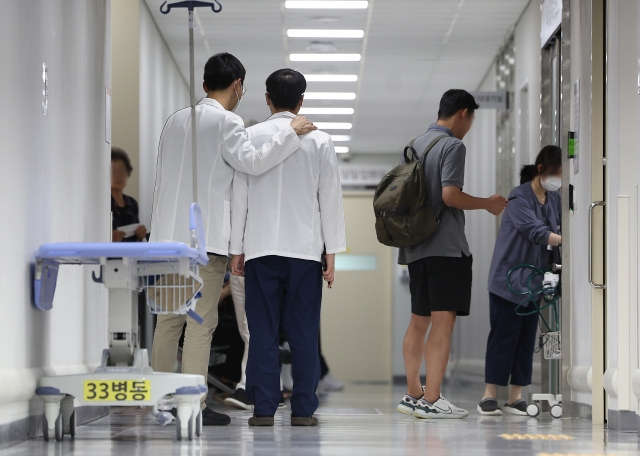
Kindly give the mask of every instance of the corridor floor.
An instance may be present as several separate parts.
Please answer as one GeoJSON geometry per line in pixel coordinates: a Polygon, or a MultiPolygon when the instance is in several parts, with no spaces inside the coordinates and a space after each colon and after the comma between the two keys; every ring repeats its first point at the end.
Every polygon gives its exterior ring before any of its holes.
{"type": "Polygon", "coordinates": [[[249,428],[246,421],[252,413],[233,410],[218,404],[213,407],[232,416],[232,424],[226,427],[206,428],[201,439],[191,442],[174,442],[174,424],[162,427],[150,420],[146,409],[113,409],[112,415],[79,427],[76,439],[71,442],[66,435],[63,443],[46,443],[41,438],[23,443],[0,452],[1,456],[80,455],[100,456],[105,455],[167,456],[234,455],[426,455],[433,456],[456,455],[472,456],[477,455],[532,455],[547,456],[574,455],[636,455],[640,453],[640,446],[637,434],[622,434],[576,420],[554,420],[547,414],[538,419],[525,417],[481,417],[475,410],[477,391],[444,391],[452,402],[471,411],[470,417],[460,421],[421,421],[396,412],[395,407],[403,391],[402,387],[350,385],[344,393],[335,393],[321,397],[321,406],[318,412],[320,426],[316,428],[293,428],[288,424],[289,410],[285,409],[277,414],[275,428],[249,428]]]}

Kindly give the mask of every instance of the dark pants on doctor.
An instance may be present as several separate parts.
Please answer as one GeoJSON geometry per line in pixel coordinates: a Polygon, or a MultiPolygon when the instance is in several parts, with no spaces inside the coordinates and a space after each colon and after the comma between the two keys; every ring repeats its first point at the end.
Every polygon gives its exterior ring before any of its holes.
{"type": "Polygon", "coordinates": [[[255,416],[274,416],[280,401],[279,329],[283,328],[292,353],[292,375],[294,384],[291,400],[292,416],[309,417],[316,411],[319,402],[316,393],[320,376],[320,365],[318,353],[319,328],[322,293],[322,267],[320,262],[275,256],[268,256],[249,260],[245,266],[246,311],[250,335],[248,360],[246,371],[247,380],[246,391],[249,398],[254,404],[255,416]]]}
{"type": "MultiPolygon", "coordinates": [[[[485,368],[485,383],[503,386],[507,386],[510,380],[511,385],[526,386],[531,385],[533,356],[535,347],[535,342],[538,326],[538,314],[523,316],[517,315],[515,311],[516,304],[490,292],[490,320],[491,328],[487,344],[485,368]]],[[[528,311],[533,308],[530,304],[524,311],[528,311]]]]}

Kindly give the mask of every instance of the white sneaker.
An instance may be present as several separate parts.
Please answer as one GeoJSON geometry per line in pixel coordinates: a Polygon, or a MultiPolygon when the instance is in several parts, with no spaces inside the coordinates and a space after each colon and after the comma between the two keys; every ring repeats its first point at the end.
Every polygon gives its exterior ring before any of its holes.
{"type": "Polygon", "coordinates": [[[469,415],[468,411],[455,406],[445,399],[445,398],[441,396],[436,402],[432,404],[423,399],[418,402],[414,414],[415,417],[423,419],[461,419],[465,418],[469,415]]]}
{"type": "Polygon", "coordinates": [[[320,381],[318,385],[317,391],[320,393],[327,392],[338,392],[343,390],[345,386],[344,384],[336,380],[332,377],[331,373],[327,373],[320,381]]]}

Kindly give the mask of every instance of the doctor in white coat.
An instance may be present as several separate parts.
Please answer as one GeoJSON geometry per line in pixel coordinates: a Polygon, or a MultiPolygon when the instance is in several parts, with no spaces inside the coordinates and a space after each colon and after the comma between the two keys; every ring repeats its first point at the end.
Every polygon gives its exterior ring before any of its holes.
{"type": "MultiPolygon", "coordinates": [[[[212,56],[205,65],[203,89],[208,95],[196,105],[198,202],[201,207],[209,264],[199,269],[203,282],[202,298],[197,301],[197,312],[204,320],[202,326],[182,315],[159,315],[153,341],[152,368],[159,372],[172,372],[176,366],[178,344],[185,322],[186,328],[182,359],[182,373],[203,375],[207,379],[212,335],[218,323],[217,305],[227,265],[231,232],[231,188],[235,170],[254,175],[261,174],[280,163],[300,148],[301,144],[299,137],[316,129],[309,120],[301,116],[292,118],[290,123],[270,138],[258,149],[250,141],[241,118],[234,114],[244,93],[245,69],[239,60],[230,54],[223,53],[212,56]]],[[[192,200],[191,110],[187,107],[173,114],[167,121],[160,140],[150,235],[151,242],[172,241],[190,243],[189,208],[192,200]]],[[[225,425],[230,423],[230,418],[206,408],[204,397],[201,404],[204,425],[225,425]]]]}
{"type": "MultiPolygon", "coordinates": [[[[295,426],[313,426],[319,423],[313,415],[319,405],[316,393],[320,376],[318,343],[323,276],[330,288],[333,283],[335,254],[346,250],[346,240],[341,186],[337,160],[333,144],[328,134],[317,130],[302,138],[301,150],[259,177],[237,173],[233,183],[232,273],[245,276],[246,308],[250,336],[246,378],[246,391],[248,398],[254,405],[254,416],[249,421],[249,426],[273,426],[275,413],[280,402],[280,375],[278,341],[279,327],[284,330],[293,355],[292,374],[294,382],[291,403],[291,424],[295,426]],[[324,273],[321,263],[322,251],[326,251],[326,269],[324,273]]],[[[306,85],[305,77],[297,71],[286,69],[274,72],[267,80],[267,102],[273,115],[266,121],[247,129],[255,147],[262,147],[276,133],[285,128],[301,108],[306,85]]]]}

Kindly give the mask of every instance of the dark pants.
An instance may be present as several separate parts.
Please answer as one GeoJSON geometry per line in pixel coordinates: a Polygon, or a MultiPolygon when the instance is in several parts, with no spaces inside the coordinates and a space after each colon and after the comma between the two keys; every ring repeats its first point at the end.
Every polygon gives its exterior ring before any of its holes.
{"type": "Polygon", "coordinates": [[[487,344],[485,371],[485,383],[503,386],[507,386],[510,377],[511,385],[524,386],[531,384],[533,356],[538,325],[538,314],[523,316],[517,315],[515,311],[516,304],[490,293],[490,322],[491,328],[487,344]]]}
{"type": "Polygon", "coordinates": [[[258,416],[274,416],[280,401],[279,331],[280,325],[284,331],[292,353],[292,375],[294,384],[291,402],[292,416],[309,417],[316,411],[319,402],[316,393],[320,376],[319,350],[318,346],[322,287],[322,271],[320,262],[275,256],[267,256],[247,261],[245,268],[246,311],[250,335],[247,368],[247,395],[254,404],[254,413],[258,416]]]}
{"type": "Polygon", "coordinates": [[[325,377],[329,372],[329,368],[324,357],[322,353],[320,336],[319,335],[318,345],[319,351],[320,373],[320,377],[321,379],[325,377]]]}

